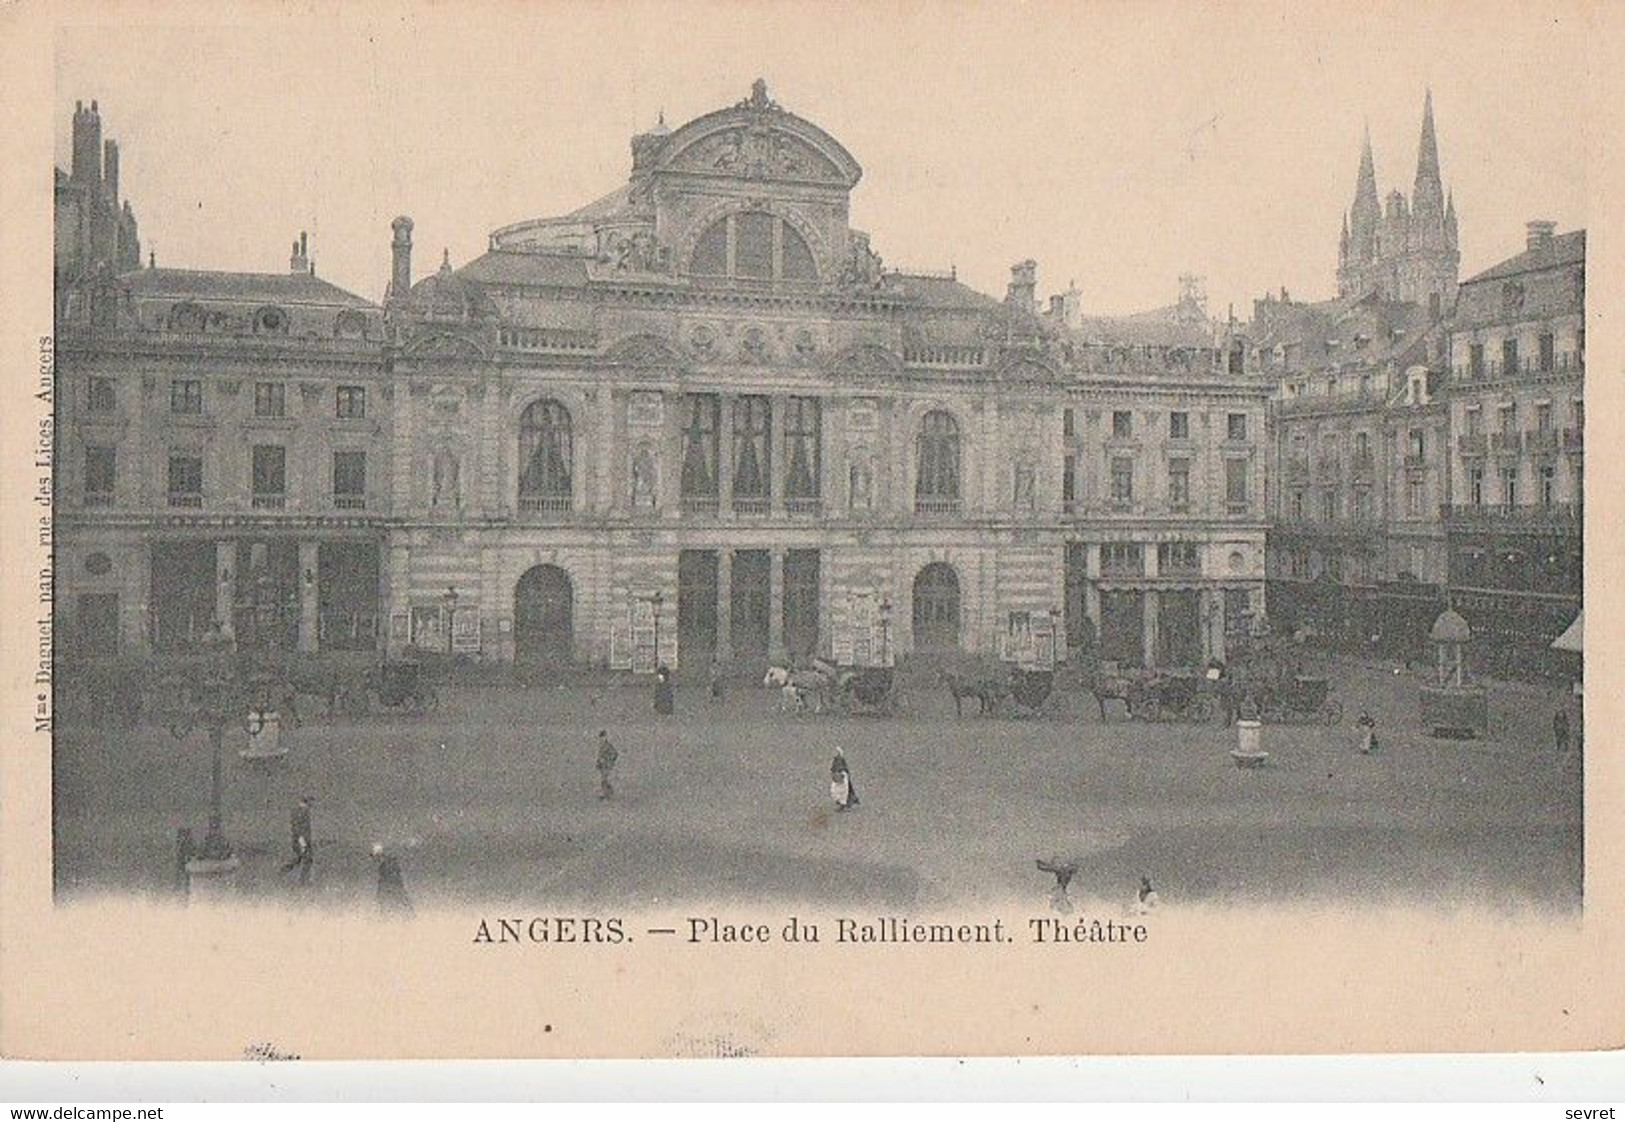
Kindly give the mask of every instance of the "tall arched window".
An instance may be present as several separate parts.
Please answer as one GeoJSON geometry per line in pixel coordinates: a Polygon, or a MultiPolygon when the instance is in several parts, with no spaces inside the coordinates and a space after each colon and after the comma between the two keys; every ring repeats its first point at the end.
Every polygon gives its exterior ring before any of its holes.
{"type": "Polygon", "coordinates": [[[707,229],[697,242],[690,261],[690,272],[696,275],[740,278],[767,281],[816,282],[817,273],[813,255],[805,240],[793,225],[776,215],[763,211],[745,211],[724,217],[707,229]]]}
{"type": "Polygon", "coordinates": [[[521,511],[538,512],[546,511],[557,512],[571,510],[572,482],[572,434],[570,414],[563,404],[553,399],[542,399],[529,405],[522,415],[519,428],[520,459],[519,502],[521,511]]]}
{"type": "Polygon", "coordinates": [[[916,485],[916,510],[922,513],[944,513],[958,510],[960,503],[960,457],[959,428],[953,416],[945,411],[935,409],[923,418],[918,441],[918,465],[916,485]]]}

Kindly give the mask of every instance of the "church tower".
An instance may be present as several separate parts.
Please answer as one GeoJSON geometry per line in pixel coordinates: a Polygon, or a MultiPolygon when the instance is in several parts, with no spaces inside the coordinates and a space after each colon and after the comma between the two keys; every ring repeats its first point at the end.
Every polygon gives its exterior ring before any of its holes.
{"type": "Polygon", "coordinates": [[[1455,208],[1442,183],[1431,90],[1425,98],[1413,191],[1408,201],[1400,190],[1390,191],[1386,208],[1379,202],[1369,132],[1364,137],[1354,203],[1344,218],[1339,250],[1338,291],[1340,297],[1356,297],[1374,293],[1383,299],[1427,304],[1435,316],[1442,315],[1454,301],[1459,270],[1459,254],[1455,208]]]}

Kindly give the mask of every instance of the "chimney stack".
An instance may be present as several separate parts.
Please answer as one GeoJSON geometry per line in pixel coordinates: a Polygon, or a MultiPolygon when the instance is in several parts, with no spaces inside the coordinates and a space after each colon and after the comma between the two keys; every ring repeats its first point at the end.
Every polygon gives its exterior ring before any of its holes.
{"type": "Polygon", "coordinates": [[[1036,262],[1030,258],[1011,266],[1011,278],[1007,292],[1006,303],[1029,313],[1036,313],[1036,262]]]}
{"type": "Polygon", "coordinates": [[[101,123],[97,102],[93,101],[87,111],[81,102],[77,102],[72,125],[72,155],[71,178],[81,183],[100,184],[102,177],[102,152],[101,123]]]}
{"type": "Polygon", "coordinates": [[[294,275],[300,275],[307,274],[311,272],[308,256],[308,249],[307,234],[301,230],[299,238],[293,242],[289,265],[290,273],[294,275]]]}
{"type": "Polygon", "coordinates": [[[1554,238],[1556,226],[1555,222],[1547,220],[1532,220],[1526,223],[1527,238],[1526,247],[1530,251],[1549,246],[1554,238]]]}
{"type": "Polygon", "coordinates": [[[393,220],[392,265],[391,279],[386,296],[403,299],[409,293],[411,285],[411,259],[413,220],[409,217],[400,216],[393,220]]]}

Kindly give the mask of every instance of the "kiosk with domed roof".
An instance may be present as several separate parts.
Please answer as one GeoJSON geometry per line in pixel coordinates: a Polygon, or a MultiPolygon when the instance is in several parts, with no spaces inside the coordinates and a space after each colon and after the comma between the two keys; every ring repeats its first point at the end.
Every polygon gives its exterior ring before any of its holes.
{"type": "Polygon", "coordinates": [[[1449,607],[1436,618],[1430,633],[1430,640],[1436,647],[1436,664],[1433,682],[1422,684],[1420,691],[1420,708],[1423,727],[1435,736],[1482,737],[1487,733],[1487,704],[1485,690],[1468,682],[1465,651],[1471,639],[1471,629],[1464,617],[1449,607]]]}

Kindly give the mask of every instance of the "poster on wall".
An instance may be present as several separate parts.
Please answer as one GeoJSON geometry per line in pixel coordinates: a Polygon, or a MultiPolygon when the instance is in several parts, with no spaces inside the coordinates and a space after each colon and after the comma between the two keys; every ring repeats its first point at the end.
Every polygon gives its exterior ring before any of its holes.
{"type": "Polygon", "coordinates": [[[452,649],[456,654],[478,654],[481,648],[481,621],[478,607],[466,607],[454,610],[452,620],[452,649]]]}
{"type": "Polygon", "coordinates": [[[614,622],[611,629],[609,665],[612,670],[630,671],[634,668],[631,625],[628,620],[614,622]]]}
{"type": "Polygon", "coordinates": [[[402,646],[408,644],[411,638],[411,617],[409,611],[399,610],[392,613],[390,617],[389,634],[389,640],[392,646],[402,646]]]}
{"type": "Polygon", "coordinates": [[[443,627],[444,611],[442,606],[413,607],[411,622],[411,644],[423,650],[445,650],[446,639],[443,627]]]}

